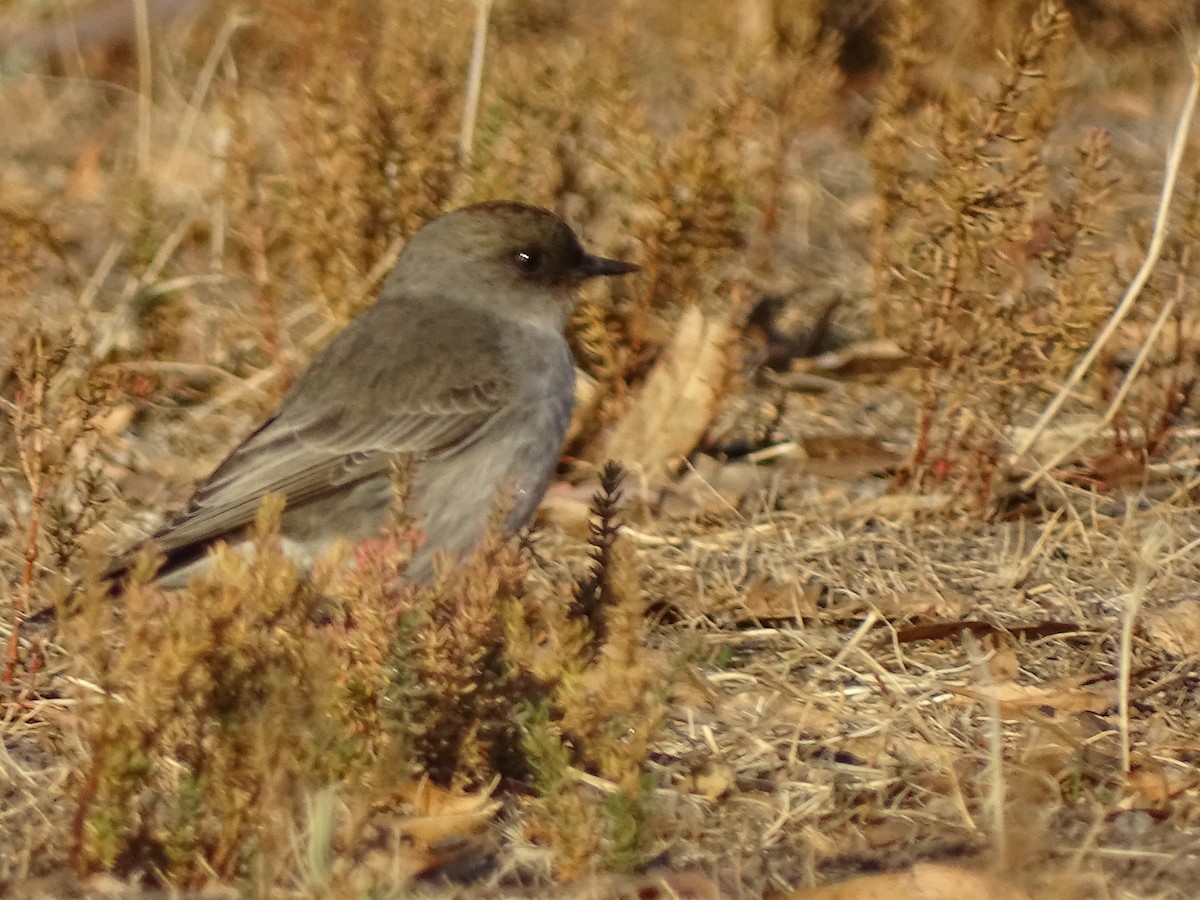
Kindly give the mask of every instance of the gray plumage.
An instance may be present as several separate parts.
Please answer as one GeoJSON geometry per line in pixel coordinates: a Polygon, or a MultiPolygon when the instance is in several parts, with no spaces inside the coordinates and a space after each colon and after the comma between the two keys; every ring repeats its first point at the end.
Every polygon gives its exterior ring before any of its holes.
{"type": "MultiPolygon", "coordinates": [[[[207,549],[216,541],[239,542],[267,493],[282,493],[286,501],[281,526],[286,552],[308,563],[341,537],[354,542],[377,534],[388,520],[391,501],[390,470],[397,454],[414,460],[410,513],[427,537],[405,572],[408,580],[427,581],[437,550],[462,555],[479,540],[504,488],[513,489],[505,529],[513,533],[529,520],[551,481],[574,405],[574,365],[563,334],[578,284],[589,277],[635,272],[634,265],[588,255],[567,225],[545,209],[504,201],[467,207],[432,220],[410,239],[375,303],[319,352],[273,413],[198,486],[187,506],[149,539],[167,557],[158,577],[167,587],[181,584],[206,562],[207,549]]],[[[111,564],[106,575],[119,580],[132,563],[133,550],[111,564]]]]}

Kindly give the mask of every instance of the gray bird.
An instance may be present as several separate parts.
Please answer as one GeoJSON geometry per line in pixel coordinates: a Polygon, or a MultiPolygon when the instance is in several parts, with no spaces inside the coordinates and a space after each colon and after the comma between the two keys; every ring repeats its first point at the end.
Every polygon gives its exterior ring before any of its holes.
{"type": "MultiPolygon", "coordinates": [[[[426,537],[405,571],[407,581],[428,581],[437,551],[463,555],[479,540],[499,499],[511,504],[504,528],[512,534],[529,520],[551,481],[574,406],[574,365],[563,333],[579,284],[590,278],[632,273],[638,266],[587,254],[568,225],[545,209],[501,200],[456,210],[430,221],[408,241],[375,304],[337,335],[313,360],[273,412],[198,487],[184,509],[148,539],[166,558],[156,577],[166,587],[180,586],[207,563],[207,549],[219,540],[235,544],[245,536],[265,495],[278,492],[287,500],[280,524],[286,552],[306,565],[340,538],[355,542],[378,533],[388,520],[392,498],[389,472],[397,455],[413,461],[409,512],[426,537]]],[[[111,563],[105,575],[118,584],[131,567],[137,548],[111,563]]]]}

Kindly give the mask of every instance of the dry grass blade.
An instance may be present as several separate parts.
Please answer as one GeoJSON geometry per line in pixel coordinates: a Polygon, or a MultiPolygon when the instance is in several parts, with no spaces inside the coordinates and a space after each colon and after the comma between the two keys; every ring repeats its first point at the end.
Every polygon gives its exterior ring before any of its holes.
{"type": "Polygon", "coordinates": [[[476,19],[474,29],[470,65],[467,77],[463,115],[459,140],[459,161],[465,166],[470,164],[483,80],[483,72],[489,22],[494,0],[476,0],[476,19]]]}

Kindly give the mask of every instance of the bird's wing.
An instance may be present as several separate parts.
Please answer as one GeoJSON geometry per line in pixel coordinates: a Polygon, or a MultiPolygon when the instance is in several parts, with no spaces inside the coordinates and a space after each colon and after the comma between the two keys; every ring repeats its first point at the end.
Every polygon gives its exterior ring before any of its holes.
{"type": "MultiPolygon", "coordinates": [[[[364,408],[362,404],[326,405],[318,412],[286,401],[199,486],[185,508],[150,538],[171,559],[186,549],[228,536],[251,524],[264,497],[271,492],[283,495],[288,508],[295,508],[387,471],[394,456],[408,454],[420,459],[452,453],[472,443],[502,407],[510,394],[508,382],[502,377],[470,380],[438,394],[387,409],[364,408]]],[[[110,577],[127,569],[132,557],[126,555],[108,568],[110,577]]]]}

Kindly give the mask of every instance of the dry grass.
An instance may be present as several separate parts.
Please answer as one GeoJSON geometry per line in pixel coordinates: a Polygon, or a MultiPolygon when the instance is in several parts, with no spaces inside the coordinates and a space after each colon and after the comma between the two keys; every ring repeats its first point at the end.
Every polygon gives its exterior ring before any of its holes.
{"type": "Polygon", "coordinates": [[[1101,348],[1097,334],[1146,257],[1169,144],[1191,80],[1189,4],[1126,0],[1097,3],[568,3],[552,0],[494,2],[469,156],[459,152],[477,8],[471,3],[158,2],[84,29],[73,45],[34,25],[40,6],[6,4],[0,70],[0,160],[0,624],[5,641],[0,776],[0,888],[33,897],[169,887],[273,896],[527,895],[764,896],[932,860],[990,872],[1007,888],[1037,897],[1190,897],[1200,877],[1200,523],[1196,518],[1198,146],[1186,141],[1158,258],[1125,319],[1101,348]],[[332,332],[366,305],[406,235],[439,210],[497,196],[560,210],[598,251],[639,261],[645,273],[586,295],[570,339],[592,386],[575,425],[563,474],[589,491],[622,423],[656,418],[687,458],[640,459],[619,500],[610,470],[588,528],[570,489],[555,490],[531,555],[496,542],[422,592],[393,585],[410,533],[356,549],[356,574],[302,579],[275,550],[269,509],[260,526],[261,565],[227,557],[214,575],[173,596],[140,584],[117,606],[99,598],[93,575],[107,554],[148,531],[268,408],[332,332]],[[19,618],[70,596],[84,610],[53,636],[15,633],[19,618]],[[1035,432],[1029,431],[1091,346],[1096,359],[1035,432]],[[711,342],[703,354],[678,342],[693,331],[711,342]],[[800,348],[842,355],[802,361],[800,348]]]}

